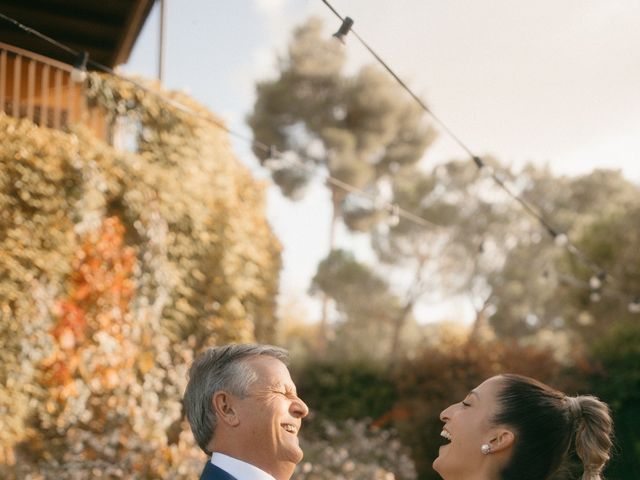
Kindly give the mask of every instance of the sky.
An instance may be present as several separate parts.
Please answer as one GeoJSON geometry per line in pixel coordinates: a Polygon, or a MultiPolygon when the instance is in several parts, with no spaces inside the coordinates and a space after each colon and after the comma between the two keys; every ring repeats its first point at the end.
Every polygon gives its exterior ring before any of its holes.
{"type": "MultiPolygon", "coordinates": [[[[478,155],[493,155],[508,166],[526,163],[548,164],[557,174],[578,175],[599,168],[620,169],[633,182],[640,183],[640,28],[640,2],[636,0],[472,0],[328,0],[340,14],[353,18],[355,31],[394,69],[456,135],[478,155]]],[[[327,37],[337,30],[341,22],[321,0],[165,0],[165,87],[185,91],[223,118],[231,130],[250,135],[245,119],[255,100],[255,82],[275,76],[276,55],[284,53],[292,29],[313,14],[325,20],[327,37]]],[[[301,202],[294,203],[282,198],[275,187],[268,189],[268,218],[284,246],[281,296],[303,299],[318,262],[328,254],[329,194],[318,181],[301,202]]],[[[157,77],[159,10],[156,6],[150,15],[123,71],[157,77]]],[[[464,151],[442,132],[422,160],[425,168],[452,158],[466,158],[464,151]]],[[[375,61],[353,36],[348,36],[345,47],[351,69],[375,61]]],[[[244,142],[231,138],[238,157],[260,179],[269,179],[244,142]]],[[[470,310],[450,305],[422,309],[423,322],[443,315],[464,317],[470,310]]],[[[363,239],[341,233],[338,244],[366,254],[363,239]]]]}

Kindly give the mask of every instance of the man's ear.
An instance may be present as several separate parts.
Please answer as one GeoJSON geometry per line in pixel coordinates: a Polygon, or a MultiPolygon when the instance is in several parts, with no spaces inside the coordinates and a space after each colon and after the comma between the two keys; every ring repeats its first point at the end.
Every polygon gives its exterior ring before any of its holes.
{"type": "Polygon", "coordinates": [[[239,418],[236,406],[235,405],[235,397],[229,393],[224,391],[218,391],[213,394],[212,401],[212,406],[215,414],[219,422],[223,422],[230,426],[237,426],[239,423],[239,418]]]}
{"type": "Polygon", "coordinates": [[[490,442],[491,448],[491,453],[496,453],[507,449],[513,446],[515,439],[514,432],[508,429],[502,428],[495,431],[492,438],[490,442]]]}

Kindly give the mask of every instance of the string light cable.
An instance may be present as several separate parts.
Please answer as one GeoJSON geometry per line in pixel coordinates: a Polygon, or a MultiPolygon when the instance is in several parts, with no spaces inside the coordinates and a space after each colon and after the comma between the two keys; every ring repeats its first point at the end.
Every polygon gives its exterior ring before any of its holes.
{"type": "MultiPolygon", "coordinates": [[[[0,12],[0,18],[76,57],[72,78],[76,81],[84,81],[87,65],[130,83],[154,97],[186,114],[208,122],[232,136],[268,154],[267,160],[274,159],[305,170],[313,174],[318,174],[314,167],[296,158],[286,156],[272,145],[268,145],[231,129],[213,117],[194,110],[178,101],[151,89],[139,82],[123,75],[111,68],[89,58],[87,53],[72,48],[0,12]]],[[[378,196],[327,174],[324,178],[325,182],[340,188],[349,193],[368,199],[375,205],[380,205],[390,213],[390,226],[395,226],[400,218],[428,228],[444,228],[444,226],[431,221],[401,207],[397,204],[385,201],[381,202],[378,196]]],[[[479,169],[489,169],[479,157],[475,156],[433,113],[411,90],[356,33],[351,27],[354,22],[347,16],[344,20],[326,0],[322,0],[343,22],[344,27],[335,34],[342,40],[350,30],[356,36],[385,68],[421,106],[471,156],[479,169]]],[[[492,170],[491,176],[507,193],[518,201],[527,211],[538,219],[559,245],[563,243],[574,255],[581,253],[576,247],[569,243],[566,235],[557,232],[545,221],[543,217],[518,196],[512,193],[492,170]]],[[[640,314],[640,296],[636,296],[629,304],[629,311],[640,314]]],[[[611,278],[602,269],[598,269],[597,276],[591,277],[590,282],[597,278],[602,280],[611,278]]],[[[313,163],[317,163],[317,159],[303,157],[313,163]]],[[[585,261],[587,257],[583,256],[581,260],[585,261]]],[[[625,295],[619,292],[619,296],[625,295]]]]}
{"type": "MultiPolygon", "coordinates": [[[[640,295],[636,295],[629,301],[630,295],[604,286],[597,280],[597,277],[591,277],[588,282],[572,276],[555,272],[555,276],[559,283],[563,283],[575,288],[581,289],[589,292],[589,301],[592,303],[597,303],[605,296],[615,299],[622,302],[627,302],[627,310],[631,313],[640,313],[640,295]]],[[[544,279],[549,279],[549,273],[545,270],[543,274],[544,279]]]]}
{"type": "MultiPolygon", "coordinates": [[[[478,169],[482,171],[486,169],[489,173],[490,178],[511,197],[515,199],[525,210],[528,213],[541,223],[545,229],[560,246],[568,246],[567,239],[560,233],[550,225],[548,221],[531,205],[507,186],[492,169],[490,169],[480,157],[476,155],[426,104],[395,72],[356,31],[352,27],[354,21],[349,17],[343,17],[336,10],[327,0],[320,0],[342,21],[342,25],[335,36],[342,40],[346,37],[348,33],[352,33],[361,44],[416,102],[440,127],[459,147],[465,151],[474,162],[478,169]],[[348,30],[345,25],[349,27],[348,30]]],[[[572,253],[578,250],[574,245],[572,253]]],[[[594,264],[590,264],[589,267],[592,268],[594,264]]],[[[586,258],[582,255],[582,259],[586,258]]]]}
{"type": "Polygon", "coordinates": [[[571,242],[566,234],[553,227],[549,221],[545,219],[539,210],[508,186],[502,178],[464,143],[400,77],[353,28],[354,20],[349,17],[343,17],[331,4],[328,0],[321,0],[342,23],[339,29],[334,36],[344,43],[346,37],[350,32],[360,43],[409,95],[439,126],[458,146],[468,154],[480,172],[486,173],[508,196],[512,198],[531,216],[537,220],[551,237],[556,245],[565,249],[590,269],[594,274],[590,280],[606,281],[616,281],[606,271],[590,259],[575,244],[571,242]]]}
{"type": "MultiPolygon", "coordinates": [[[[178,101],[151,89],[134,79],[124,76],[107,66],[89,58],[87,52],[81,52],[50,37],[0,12],[0,17],[28,33],[34,35],[74,56],[76,60],[72,74],[74,81],[83,81],[86,76],[86,65],[91,66],[96,69],[128,82],[140,89],[186,114],[208,122],[229,134],[268,154],[268,158],[286,162],[291,166],[303,169],[313,174],[317,174],[316,170],[310,165],[300,160],[286,157],[273,146],[256,140],[231,129],[221,122],[212,117],[196,111],[178,101]]],[[[375,205],[379,205],[390,214],[391,218],[403,218],[423,227],[443,228],[443,226],[436,223],[405,209],[394,203],[383,201],[376,195],[361,189],[330,175],[324,175],[325,182],[340,188],[349,193],[368,199],[375,205]]],[[[302,157],[314,163],[318,163],[316,159],[308,157],[302,157]]]]}

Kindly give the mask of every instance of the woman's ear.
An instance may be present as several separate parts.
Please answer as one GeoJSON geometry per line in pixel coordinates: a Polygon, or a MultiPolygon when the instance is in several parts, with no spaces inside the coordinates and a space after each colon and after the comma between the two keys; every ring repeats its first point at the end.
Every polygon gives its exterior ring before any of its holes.
{"type": "Polygon", "coordinates": [[[212,406],[218,421],[223,422],[230,426],[237,426],[239,423],[239,418],[234,404],[235,398],[234,396],[224,391],[216,391],[212,398],[212,406]]]}
{"type": "Polygon", "coordinates": [[[515,439],[515,435],[511,430],[505,429],[498,429],[494,434],[492,440],[489,442],[491,446],[491,452],[494,453],[505,450],[511,447],[514,443],[515,439]]]}

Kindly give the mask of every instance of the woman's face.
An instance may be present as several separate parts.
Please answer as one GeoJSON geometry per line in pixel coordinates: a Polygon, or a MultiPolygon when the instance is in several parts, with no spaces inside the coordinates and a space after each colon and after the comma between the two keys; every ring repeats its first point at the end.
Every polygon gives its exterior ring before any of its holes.
{"type": "Polygon", "coordinates": [[[492,377],[471,391],[461,402],[451,405],[440,414],[440,418],[444,423],[441,435],[450,442],[440,447],[438,456],[433,463],[433,467],[445,480],[451,480],[467,478],[477,474],[490,456],[482,453],[481,448],[483,444],[491,444],[495,430],[491,423],[498,406],[497,396],[500,390],[502,381],[500,377],[492,377]]]}

